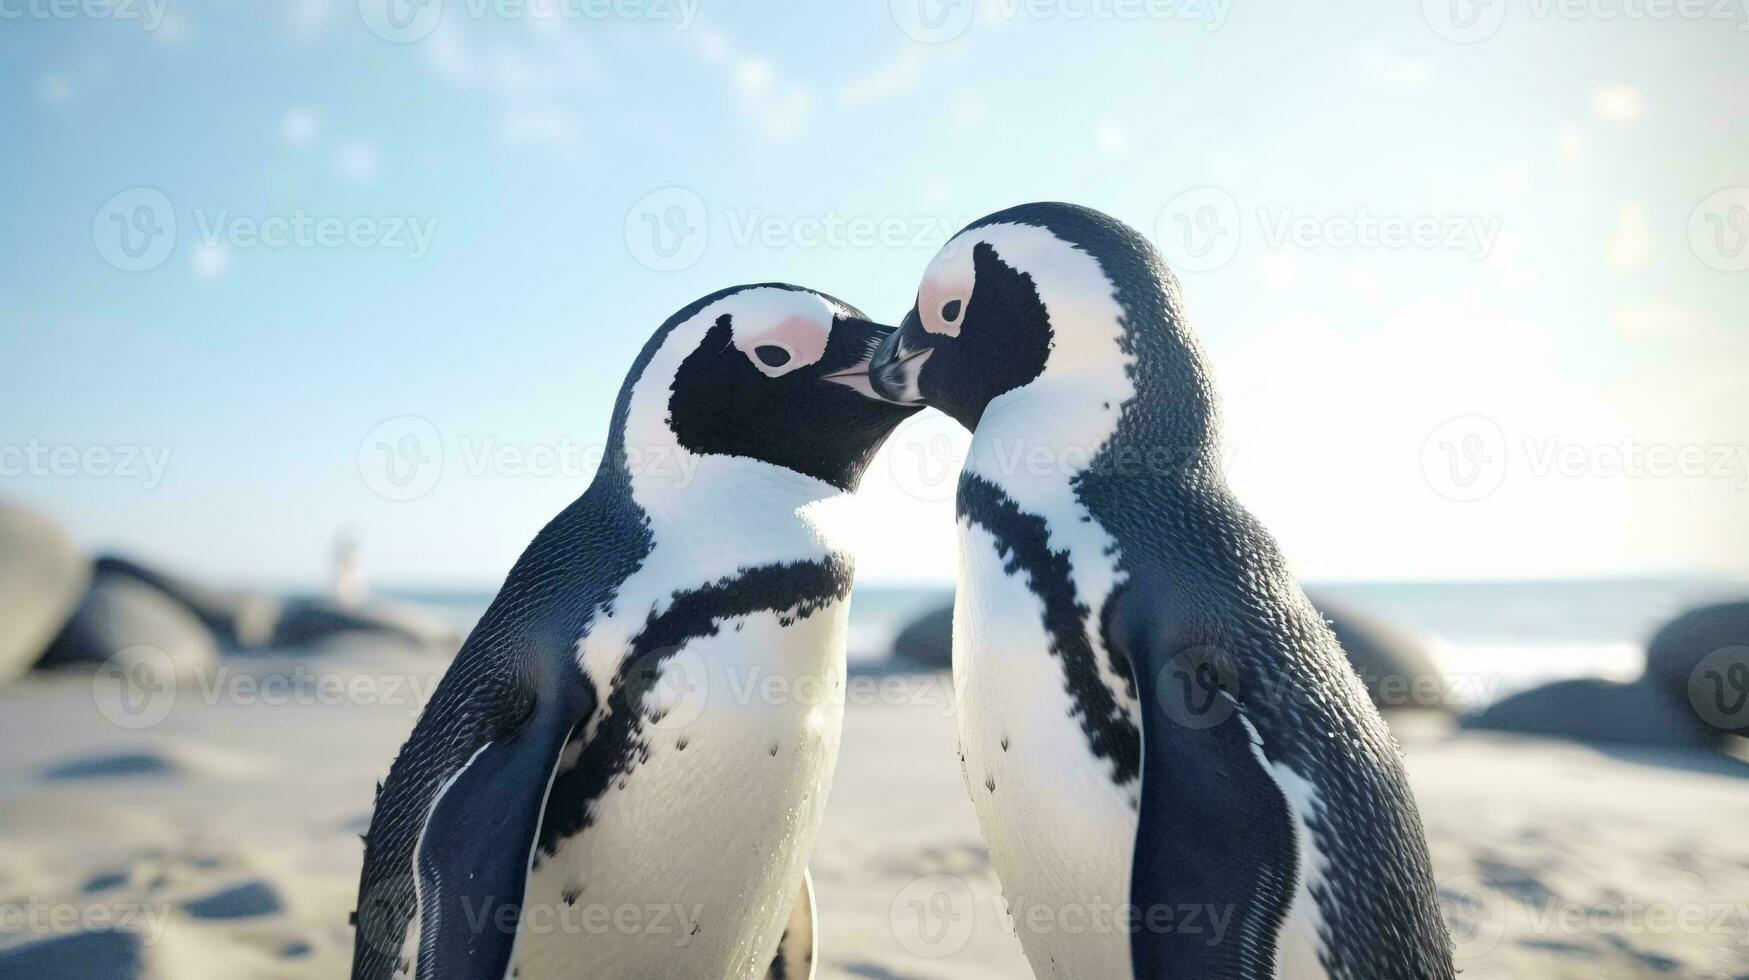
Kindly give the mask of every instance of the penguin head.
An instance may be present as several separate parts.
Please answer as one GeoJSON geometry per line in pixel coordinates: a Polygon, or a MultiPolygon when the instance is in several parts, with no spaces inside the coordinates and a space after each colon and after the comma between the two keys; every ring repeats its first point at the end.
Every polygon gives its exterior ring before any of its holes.
{"type": "Polygon", "coordinates": [[[1090,368],[1109,367],[1115,359],[1135,360],[1140,346],[1184,345],[1189,337],[1178,330],[1172,278],[1151,244],[1135,230],[1099,212],[1067,203],[1034,203],[997,212],[968,225],[939,251],[926,268],[911,311],[877,354],[871,372],[876,390],[892,399],[936,407],[973,429],[992,400],[1047,376],[1071,377],[1090,368]],[[1138,319],[1170,321],[1159,337],[1140,337],[1138,319]]]}
{"type": "Polygon", "coordinates": [[[839,489],[854,490],[870,458],[891,430],[919,407],[888,400],[872,390],[868,373],[871,356],[893,328],[870,321],[858,309],[823,293],[778,282],[732,287],[699,299],[671,316],[646,347],[621,393],[615,426],[628,461],[672,447],[693,455],[753,458],[828,482],[839,489]]]}

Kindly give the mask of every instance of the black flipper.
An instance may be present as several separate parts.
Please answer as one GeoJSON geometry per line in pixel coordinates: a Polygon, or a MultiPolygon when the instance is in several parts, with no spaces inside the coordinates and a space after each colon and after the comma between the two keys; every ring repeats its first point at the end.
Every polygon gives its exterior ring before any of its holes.
{"type": "Polygon", "coordinates": [[[1130,897],[1137,910],[1131,945],[1136,980],[1171,977],[1270,978],[1276,958],[1275,938],[1291,904],[1295,886],[1297,841],[1290,807],[1260,756],[1243,716],[1234,665],[1212,638],[1159,616],[1133,609],[1121,610],[1111,625],[1132,662],[1142,724],[1142,792],[1130,897]]]}
{"type": "Polygon", "coordinates": [[[416,852],[420,913],[418,978],[502,978],[508,970],[531,858],[546,795],[561,751],[575,721],[557,702],[538,702],[523,722],[506,736],[484,745],[441,791],[427,821],[416,852]]]}

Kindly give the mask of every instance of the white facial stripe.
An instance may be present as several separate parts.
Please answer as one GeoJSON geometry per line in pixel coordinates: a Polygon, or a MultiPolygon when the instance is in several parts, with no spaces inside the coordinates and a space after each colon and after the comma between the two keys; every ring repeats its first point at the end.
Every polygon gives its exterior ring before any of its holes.
{"type": "Polygon", "coordinates": [[[972,259],[972,247],[980,239],[967,235],[953,240],[940,251],[927,268],[918,294],[917,303],[921,325],[928,333],[957,338],[975,283],[975,271],[972,259]],[[948,304],[957,301],[959,305],[951,319],[946,316],[948,304]]]}
{"type": "Polygon", "coordinates": [[[743,291],[725,299],[713,318],[729,313],[735,344],[763,374],[774,377],[816,362],[824,355],[835,313],[843,313],[819,294],[765,287],[743,291]],[[756,353],[761,346],[776,346],[789,356],[781,364],[766,364],[756,353]]]}

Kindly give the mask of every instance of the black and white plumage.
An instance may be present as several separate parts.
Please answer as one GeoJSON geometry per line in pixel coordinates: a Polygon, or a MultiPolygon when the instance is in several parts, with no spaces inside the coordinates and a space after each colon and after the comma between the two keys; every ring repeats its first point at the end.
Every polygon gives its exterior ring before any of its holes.
{"type": "Polygon", "coordinates": [[[804,866],[831,781],[842,717],[850,558],[832,544],[817,517],[852,490],[881,439],[911,410],[876,398],[866,376],[868,358],[889,331],[832,297],[779,283],[720,290],[685,307],[664,323],[640,353],[616,401],[603,462],[590,487],[531,542],[444,677],[379,791],[360,884],[353,976],[358,980],[398,977],[808,977],[812,969],[812,901],[804,866]]]}
{"type": "Polygon", "coordinates": [[[962,559],[954,625],[954,666],[966,780],[1024,948],[1038,977],[1441,977],[1454,975],[1422,828],[1394,743],[1323,619],[1305,598],[1268,533],[1230,495],[1219,464],[1217,407],[1208,371],[1183,313],[1179,287],[1150,244],[1123,223],[1082,207],[1044,202],[1001,211],[967,227],[930,262],[912,312],[875,359],[875,386],[892,396],[936,406],[975,432],[956,498],[962,559]]]}

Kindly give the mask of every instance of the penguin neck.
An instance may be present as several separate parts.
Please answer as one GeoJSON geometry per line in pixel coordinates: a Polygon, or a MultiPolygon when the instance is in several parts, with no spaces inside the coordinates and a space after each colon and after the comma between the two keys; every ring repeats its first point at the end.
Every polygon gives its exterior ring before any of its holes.
{"type": "Polygon", "coordinates": [[[847,494],[833,484],[763,460],[739,456],[694,453],[679,443],[665,425],[644,426],[637,440],[620,440],[619,460],[625,484],[654,537],[664,548],[725,558],[733,555],[736,564],[748,567],[822,557],[831,551],[816,515],[847,494]]]}

